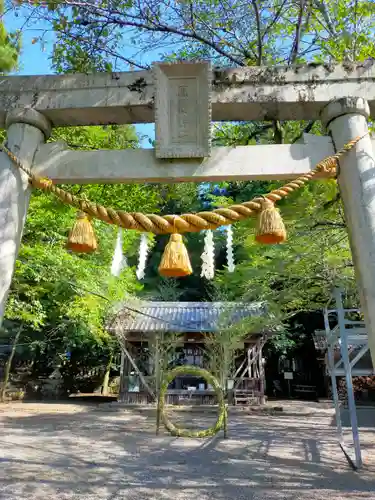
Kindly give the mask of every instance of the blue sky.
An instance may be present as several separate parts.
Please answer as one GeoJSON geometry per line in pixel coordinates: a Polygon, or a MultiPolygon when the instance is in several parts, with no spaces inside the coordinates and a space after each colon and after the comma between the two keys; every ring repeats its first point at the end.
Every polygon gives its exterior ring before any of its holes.
{"type": "MultiPolygon", "coordinates": [[[[48,32],[49,25],[43,22],[33,23],[32,27],[24,29],[25,18],[22,16],[16,17],[14,12],[10,12],[5,17],[5,21],[6,27],[9,32],[13,32],[18,29],[22,29],[22,50],[19,62],[19,70],[12,74],[25,75],[44,75],[53,74],[50,59],[52,52],[54,40],[53,32],[48,32]],[[32,43],[33,39],[43,35],[44,44],[43,51],[40,43],[32,43]]],[[[154,124],[141,124],[135,126],[140,136],[146,136],[141,143],[142,147],[147,148],[151,148],[148,138],[153,140],[155,136],[154,131],[154,124]]],[[[160,61],[160,55],[156,52],[151,52],[144,57],[141,61],[149,64],[159,59],[160,61]]],[[[131,57],[130,51],[126,56],[131,57]]]]}

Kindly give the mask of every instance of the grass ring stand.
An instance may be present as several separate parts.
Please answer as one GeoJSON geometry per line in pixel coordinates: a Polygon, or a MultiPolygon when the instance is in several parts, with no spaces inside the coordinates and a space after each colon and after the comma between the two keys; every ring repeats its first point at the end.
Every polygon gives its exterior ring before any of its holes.
{"type": "Polygon", "coordinates": [[[162,383],[159,396],[158,407],[159,414],[162,418],[165,427],[173,436],[182,437],[203,438],[213,436],[226,426],[226,409],[224,395],[219,383],[215,377],[211,373],[204,369],[193,366],[178,366],[167,373],[162,383]],[[170,421],[165,413],[165,396],[170,382],[176,377],[181,375],[187,375],[196,376],[204,378],[206,382],[212,386],[216,394],[218,401],[218,417],[215,424],[211,427],[206,429],[196,431],[180,428],[178,427],[170,421]]]}

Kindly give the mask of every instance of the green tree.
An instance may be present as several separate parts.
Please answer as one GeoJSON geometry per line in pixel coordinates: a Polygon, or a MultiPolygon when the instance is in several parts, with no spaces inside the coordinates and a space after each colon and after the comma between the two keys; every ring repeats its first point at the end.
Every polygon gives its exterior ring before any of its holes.
{"type": "MultiPolygon", "coordinates": [[[[35,189],[32,195],[21,248],[7,304],[5,325],[9,327],[8,335],[12,336],[19,323],[24,323],[23,342],[28,343],[36,358],[46,360],[45,366],[59,364],[72,367],[74,361],[77,370],[85,363],[95,363],[102,356],[104,365],[108,365],[105,359],[113,356],[116,345],[113,338],[107,333],[105,322],[111,309],[124,299],[140,290],[141,284],[136,280],[131,258],[137,251],[139,234],[129,231],[124,234],[123,250],[130,258],[130,266],[122,272],[119,278],[110,276],[110,266],[115,243],[117,229],[112,226],[93,221],[99,244],[99,250],[93,255],[79,255],[68,252],[65,247],[68,233],[75,219],[76,212],[50,196],[35,189]],[[69,364],[65,358],[65,351],[72,352],[72,358],[69,364]],[[75,356],[74,352],[79,352],[81,357],[75,356]],[[103,295],[110,300],[103,300],[103,295]]],[[[105,185],[63,186],[69,190],[109,206],[112,204],[127,211],[156,211],[161,199],[156,189],[139,185],[105,185]]],[[[82,149],[112,149],[136,146],[136,136],[133,127],[78,127],[70,129],[55,129],[53,139],[65,139],[71,147],[78,147],[82,149]]]]}
{"type": "Polygon", "coordinates": [[[0,17],[1,15],[0,24],[0,73],[3,74],[8,73],[15,69],[17,65],[20,48],[20,33],[7,33],[4,23],[4,0],[0,0],[0,17]]]}
{"type": "Polygon", "coordinates": [[[55,64],[64,71],[74,69],[76,59],[79,64],[96,65],[108,71],[108,63],[115,69],[115,65],[144,67],[139,54],[158,49],[167,58],[191,59],[196,58],[211,58],[217,64],[251,65],[300,63],[310,60],[328,61],[361,60],[374,56],[374,45],[368,42],[374,41],[374,3],[370,0],[339,0],[334,3],[327,0],[252,0],[248,2],[233,0],[188,0],[181,2],[169,2],[165,0],[144,0],[140,2],[126,2],[86,3],[70,0],[68,4],[62,1],[50,1],[48,14],[45,9],[33,10],[34,17],[41,16],[52,23],[58,37],[55,64]],[[124,55],[124,39],[133,45],[136,57],[130,59],[124,55]]]}
{"type": "MultiPolygon", "coordinates": [[[[31,18],[43,18],[57,34],[52,61],[56,72],[87,71],[107,71],[147,67],[141,55],[157,50],[163,60],[186,60],[210,58],[214,64],[224,66],[283,65],[364,61],[375,58],[375,3],[370,0],[340,0],[333,2],[326,0],[252,0],[248,2],[233,0],[211,0],[175,2],[160,1],[85,3],[71,0],[68,5],[62,1],[50,1],[48,10],[34,4],[30,11],[31,18]],[[125,43],[134,47],[133,54],[123,48],[125,43]]],[[[179,298],[194,298],[221,297],[268,301],[274,323],[281,324],[298,312],[321,307],[335,284],[342,283],[350,288],[354,282],[349,248],[336,183],[332,181],[312,183],[280,204],[288,227],[289,239],[288,244],[267,248],[258,246],[253,243],[254,221],[248,221],[235,228],[237,269],[234,275],[220,270],[214,284],[206,284],[202,293],[202,283],[196,276],[177,282],[169,293],[179,293],[179,298]]],[[[175,187],[161,186],[160,193],[166,195],[166,202],[159,201],[156,208],[162,213],[195,210],[201,207],[243,201],[279,185],[274,182],[237,183],[223,183],[227,195],[215,196],[209,186],[206,197],[201,196],[201,187],[184,185],[175,187]]],[[[319,123],[281,122],[273,121],[217,125],[215,145],[257,144],[291,142],[298,139],[303,131],[321,133],[319,123]]],[[[158,238],[151,256],[145,291],[151,294],[167,293],[155,271],[166,238],[158,238]]],[[[187,239],[194,267],[198,266],[203,236],[192,234],[187,239]]],[[[223,237],[219,234],[220,248],[224,247],[223,237]]]]}

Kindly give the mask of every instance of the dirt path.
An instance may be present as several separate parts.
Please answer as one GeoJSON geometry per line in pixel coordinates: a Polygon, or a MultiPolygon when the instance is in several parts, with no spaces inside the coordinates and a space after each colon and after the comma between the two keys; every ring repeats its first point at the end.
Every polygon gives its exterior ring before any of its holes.
{"type": "MultiPolygon", "coordinates": [[[[85,406],[44,404],[34,405],[25,404],[0,407],[0,458],[0,500],[7,500],[100,500],[149,499],[172,500],[323,500],[375,500],[374,428],[361,428],[361,438],[364,443],[367,465],[361,473],[355,473],[349,467],[338,445],[332,424],[332,410],[324,410],[299,416],[287,415],[250,415],[245,412],[231,415],[229,423],[229,439],[223,440],[221,436],[210,440],[176,439],[162,432],[160,436],[155,437],[155,422],[150,414],[85,406]]],[[[205,425],[212,423],[213,415],[198,416],[185,412],[179,416],[190,424],[200,422],[205,425]]]]}

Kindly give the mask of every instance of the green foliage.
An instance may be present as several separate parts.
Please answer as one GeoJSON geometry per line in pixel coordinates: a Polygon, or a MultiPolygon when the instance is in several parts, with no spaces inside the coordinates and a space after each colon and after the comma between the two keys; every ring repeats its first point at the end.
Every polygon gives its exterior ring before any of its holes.
{"type": "Polygon", "coordinates": [[[109,125],[107,126],[84,127],[54,128],[49,142],[53,142],[59,140],[64,140],[70,148],[75,149],[85,150],[106,149],[110,150],[119,149],[133,148],[138,146],[138,138],[134,126],[128,126],[109,125]]]}
{"type": "MultiPolygon", "coordinates": [[[[52,64],[57,72],[81,72],[112,71],[146,67],[141,55],[157,51],[164,60],[189,60],[209,58],[217,65],[230,66],[323,63],[329,71],[331,63],[342,62],[349,67],[351,62],[375,59],[375,4],[372,0],[304,1],[300,2],[272,0],[241,2],[229,0],[208,0],[172,2],[164,0],[118,1],[99,4],[71,0],[68,5],[62,1],[42,3],[36,2],[30,7],[30,15],[50,24],[56,35],[52,64]]],[[[225,271],[225,237],[220,231],[215,235],[217,276],[212,284],[199,278],[200,256],[203,249],[203,235],[190,234],[186,238],[195,274],[183,280],[165,281],[158,276],[157,270],[167,237],[156,237],[149,261],[143,294],[147,298],[169,300],[230,300],[267,301],[270,314],[252,328],[275,327],[274,343],[281,347],[293,343],[287,331],[289,319],[301,311],[316,310],[324,306],[334,286],[341,285],[352,290],[355,282],[344,219],[335,181],[311,183],[279,204],[290,235],[287,244],[271,247],[258,246],[254,242],[254,220],[235,226],[235,257],[238,263],[235,273],[225,271]]],[[[41,297],[52,296],[58,304],[58,292],[48,290],[44,296],[43,262],[51,262],[44,275],[49,275],[53,263],[58,275],[66,275],[103,293],[107,286],[108,267],[114,238],[113,229],[96,224],[102,247],[98,255],[77,258],[66,254],[61,248],[74,213],[39,194],[33,198],[25,236],[25,246],[21,253],[8,311],[11,317],[23,314],[33,328],[44,328],[51,316],[41,297]],[[38,271],[28,277],[23,259],[38,271]]],[[[268,181],[220,183],[227,191],[218,197],[210,192],[211,186],[184,184],[161,186],[88,186],[83,190],[91,198],[120,208],[178,214],[248,200],[282,184],[268,181]]],[[[284,143],[295,142],[303,132],[322,133],[320,123],[269,121],[216,125],[214,144],[226,146],[284,143]]],[[[55,138],[64,137],[71,146],[84,149],[124,147],[123,139],[128,145],[135,146],[130,128],[56,130],[55,138]]],[[[81,298],[74,294],[74,301],[69,295],[71,289],[61,285],[65,307],[52,309],[57,317],[79,316],[81,298]]],[[[137,236],[127,233],[124,244],[131,263],[137,236]]],[[[101,325],[93,297],[89,324],[101,325]]],[[[130,292],[138,288],[126,271],[124,287],[130,292]]],[[[71,185],[72,192],[79,192],[81,188],[71,185]]]]}
{"type": "MultiPolygon", "coordinates": [[[[331,296],[334,287],[341,286],[350,292],[351,305],[358,304],[354,271],[344,218],[336,181],[332,180],[318,181],[311,182],[278,203],[288,231],[288,240],[284,245],[265,246],[257,244],[254,239],[256,219],[249,219],[234,229],[234,239],[237,245],[235,252],[237,263],[235,273],[229,273],[224,269],[216,273],[212,297],[221,300],[241,300],[267,303],[268,316],[255,318],[247,331],[274,330],[271,342],[276,349],[282,351],[293,347],[297,341],[290,334],[290,321],[301,312],[320,310],[326,305],[331,296]]],[[[217,127],[214,141],[221,145],[268,143],[273,142],[273,124],[265,123],[250,123],[248,124],[225,124],[217,127]]],[[[256,181],[227,183],[228,200],[235,203],[246,201],[281,186],[284,182],[274,181],[256,181]]],[[[288,122],[282,124],[283,138],[287,143],[296,139],[307,125],[304,123],[288,122]]],[[[318,135],[322,132],[320,123],[310,124],[309,131],[318,135]]]]}
{"type": "Polygon", "coordinates": [[[0,17],[1,15],[0,24],[0,74],[8,73],[16,68],[17,65],[19,52],[21,47],[20,42],[20,38],[19,33],[14,33],[8,34],[5,27],[3,19],[4,13],[4,0],[0,0],[0,17]]]}
{"type": "MultiPolygon", "coordinates": [[[[263,246],[255,243],[254,238],[255,220],[248,221],[236,232],[237,240],[242,242],[242,249],[236,256],[242,260],[238,264],[234,273],[218,272],[214,282],[220,294],[226,296],[227,300],[264,301],[267,305],[269,314],[266,324],[253,327],[281,328],[276,339],[280,347],[280,335],[285,334],[286,322],[300,312],[320,310],[326,305],[331,296],[334,287],[341,286],[348,290],[356,289],[354,272],[342,209],[337,197],[336,181],[312,182],[300,192],[292,195],[282,205],[282,211],[288,232],[288,241],[283,245],[263,246]]],[[[288,345],[290,339],[284,338],[288,345]]],[[[356,303],[355,293],[352,300],[356,303]]]]}
{"type": "Polygon", "coordinates": [[[244,65],[299,64],[308,62],[361,61],[374,57],[374,39],[375,9],[373,0],[303,1],[256,0],[249,2],[241,2],[230,0],[190,0],[172,3],[166,0],[143,0],[139,2],[122,1],[105,3],[87,3],[71,0],[68,5],[61,0],[48,2],[48,10],[44,9],[46,1],[34,1],[29,13],[32,19],[42,18],[49,23],[56,34],[57,40],[54,48],[53,63],[57,72],[85,71],[114,71],[132,66],[145,67],[141,56],[149,51],[158,51],[165,60],[175,60],[212,59],[215,65],[244,65]]]}
{"type": "MultiPolygon", "coordinates": [[[[19,322],[26,324],[25,340],[33,351],[59,357],[67,351],[79,350],[94,353],[113,349],[114,341],[106,331],[105,322],[111,308],[126,297],[139,291],[141,287],[135,277],[133,268],[126,268],[118,279],[110,276],[110,265],[113,253],[117,229],[112,226],[93,221],[99,244],[99,251],[92,255],[78,255],[68,252],[65,248],[68,232],[75,219],[75,211],[48,195],[35,190],[31,199],[21,248],[6,309],[6,320],[15,325],[19,322]]],[[[160,198],[156,189],[140,185],[91,185],[87,186],[65,186],[69,191],[86,195],[89,199],[129,211],[156,211],[160,198]]],[[[71,129],[55,129],[53,139],[64,139],[73,147],[84,149],[106,148],[111,149],[135,145],[136,136],[133,127],[78,127],[71,129]]],[[[124,253],[131,256],[137,252],[139,234],[129,231],[124,234],[124,253]]]]}

